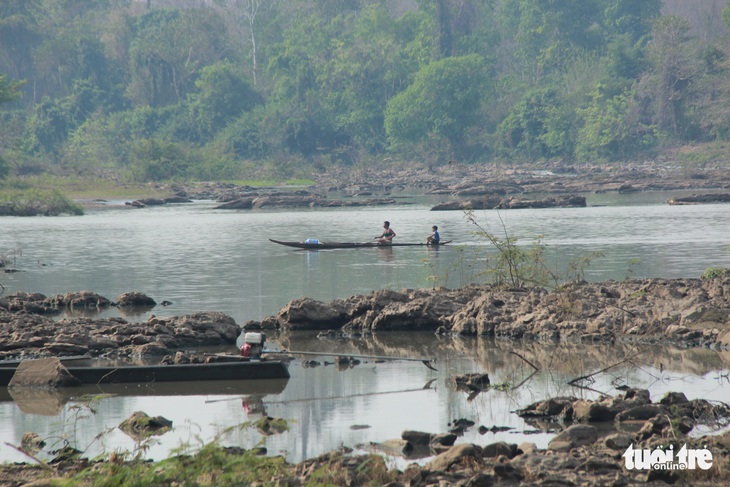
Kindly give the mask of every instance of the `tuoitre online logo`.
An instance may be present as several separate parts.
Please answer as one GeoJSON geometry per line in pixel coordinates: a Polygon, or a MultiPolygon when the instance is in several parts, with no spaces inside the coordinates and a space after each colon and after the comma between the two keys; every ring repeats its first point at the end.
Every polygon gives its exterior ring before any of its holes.
{"type": "Polygon", "coordinates": [[[632,443],[622,455],[625,460],[625,467],[629,470],[694,470],[696,469],[707,470],[711,468],[713,464],[713,457],[712,452],[705,448],[699,449],[687,448],[686,443],[675,453],[673,445],[670,445],[668,450],[664,450],[661,446],[654,450],[646,449],[634,449],[632,443]]]}

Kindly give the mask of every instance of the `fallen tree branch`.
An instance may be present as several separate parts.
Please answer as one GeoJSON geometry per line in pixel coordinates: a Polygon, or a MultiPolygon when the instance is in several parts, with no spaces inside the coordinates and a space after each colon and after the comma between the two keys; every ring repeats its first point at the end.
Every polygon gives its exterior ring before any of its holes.
{"type": "Polygon", "coordinates": [[[5,441],[4,444],[37,462],[41,467],[57,476],[58,472],[52,467],[29,452],[23,449],[11,444],[5,441]]]}
{"type": "Polygon", "coordinates": [[[569,385],[576,385],[577,382],[587,379],[591,378],[596,375],[605,372],[610,369],[627,362],[631,362],[635,358],[643,352],[638,352],[633,355],[625,358],[620,361],[592,373],[575,378],[568,382],[569,385]]]}
{"type": "Polygon", "coordinates": [[[515,355],[521,359],[529,365],[536,371],[537,371],[541,370],[531,362],[525,358],[525,357],[514,351],[510,351],[510,353],[515,355]]]}

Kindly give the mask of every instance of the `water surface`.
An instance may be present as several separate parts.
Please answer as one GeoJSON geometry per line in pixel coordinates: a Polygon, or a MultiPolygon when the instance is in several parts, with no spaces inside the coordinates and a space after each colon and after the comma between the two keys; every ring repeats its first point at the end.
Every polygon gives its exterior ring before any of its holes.
{"type": "MultiPolygon", "coordinates": [[[[115,393],[98,401],[93,415],[65,394],[12,398],[3,390],[0,400],[0,460],[20,461],[24,458],[2,442],[18,444],[25,430],[68,441],[90,453],[135,448],[135,442],[115,427],[137,410],[173,419],[175,430],[161,437],[148,453],[152,458],[166,457],[176,446],[210,440],[225,430],[268,414],[290,420],[290,432],[266,438],[251,428],[236,428],[221,441],[248,448],[262,442],[272,454],[282,453],[293,462],[339,447],[362,445],[397,437],[405,428],[444,433],[454,419],[467,418],[478,424],[458,440],[480,443],[533,441],[545,447],[555,425],[526,424],[512,412],[530,403],[556,394],[595,397],[598,391],[615,395],[620,384],[649,388],[655,400],[668,390],[681,390],[691,398],[722,399],[728,397],[728,357],[726,353],[656,347],[644,348],[636,359],[595,377],[590,390],[568,387],[568,380],[598,370],[638,351],[630,347],[547,345],[436,337],[430,334],[383,334],[364,341],[322,340],[302,332],[277,339],[287,348],[380,355],[438,357],[436,373],[417,362],[364,363],[341,371],[332,364],[306,369],[300,360],[290,365],[291,379],[282,383],[178,385],[176,390],[157,385],[131,386],[109,391],[94,388],[70,393],[115,393]],[[447,385],[452,374],[486,372],[503,390],[492,389],[471,399],[447,385]],[[504,432],[479,434],[478,425],[511,427],[504,432]],[[516,351],[541,367],[537,374],[511,351],[516,351]]],[[[274,314],[291,299],[307,296],[326,301],[375,290],[462,285],[479,279],[486,258],[495,253],[459,212],[429,212],[434,198],[413,198],[413,205],[355,209],[237,211],[215,210],[213,202],[147,208],[142,210],[100,209],[79,217],[0,218],[0,252],[18,251],[14,266],[22,272],[0,275],[5,292],[24,291],[52,294],[90,289],[113,300],[126,291],[139,291],[174,304],[152,310],[157,315],[177,315],[204,310],[223,311],[240,323],[274,314]],[[423,241],[433,225],[457,245],[437,249],[415,248],[299,251],[269,243],[268,239],[293,240],[367,241],[379,233],[385,219],[390,220],[401,241],[423,241]]],[[[707,267],[730,267],[728,205],[670,206],[663,203],[670,194],[589,195],[589,208],[476,212],[479,223],[491,231],[516,235],[525,246],[539,238],[546,246],[545,256],[552,268],[563,270],[570,259],[599,252],[584,275],[593,281],[631,277],[699,277],[707,267]]]]}

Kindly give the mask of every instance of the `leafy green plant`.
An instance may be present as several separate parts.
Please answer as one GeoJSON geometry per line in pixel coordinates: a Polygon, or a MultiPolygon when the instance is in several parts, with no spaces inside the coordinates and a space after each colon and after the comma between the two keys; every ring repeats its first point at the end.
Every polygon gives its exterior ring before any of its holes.
{"type": "Polygon", "coordinates": [[[497,251],[496,255],[488,257],[487,268],[484,273],[492,284],[516,288],[521,288],[529,286],[546,286],[550,284],[556,285],[560,277],[552,270],[547,267],[545,259],[545,246],[542,241],[542,237],[538,236],[529,247],[519,247],[517,237],[509,233],[504,222],[500,220],[502,224],[503,236],[499,236],[481,225],[471,209],[464,213],[466,220],[477,228],[474,233],[478,236],[487,240],[497,251]]]}
{"type": "Polygon", "coordinates": [[[717,278],[725,277],[730,273],[730,269],[726,268],[720,268],[710,267],[705,270],[702,275],[700,279],[707,280],[717,278]]]}
{"type": "Polygon", "coordinates": [[[626,280],[630,279],[634,272],[636,266],[638,266],[641,262],[641,260],[637,258],[631,258],[628,262],[628,266],[626,274],[624,278],[626,280]]]}

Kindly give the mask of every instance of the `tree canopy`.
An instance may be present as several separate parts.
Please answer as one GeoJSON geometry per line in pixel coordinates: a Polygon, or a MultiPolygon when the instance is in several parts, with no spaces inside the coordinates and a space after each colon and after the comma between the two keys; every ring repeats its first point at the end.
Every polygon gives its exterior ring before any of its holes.
{"type": "Polygon", "coordinates": [[[553,159],[591,163],[651,157],[659,151],[684,144],[724,141],[730,137],[730,85],[727,81],[728,7],[710,33],[702,32],[695,18],[683,15],[679,4],[668,0],[350,0],[343,2],[312,0],[212,0],[207,2],[118,0],[6,0],[0,8],[0,174],[45,171],[89,172],[114,170],[136,180],[242,177],[263,169],[295,175],[317,167],[401,160],[437,164],[453,159],[482,164],[553,159]]]}

